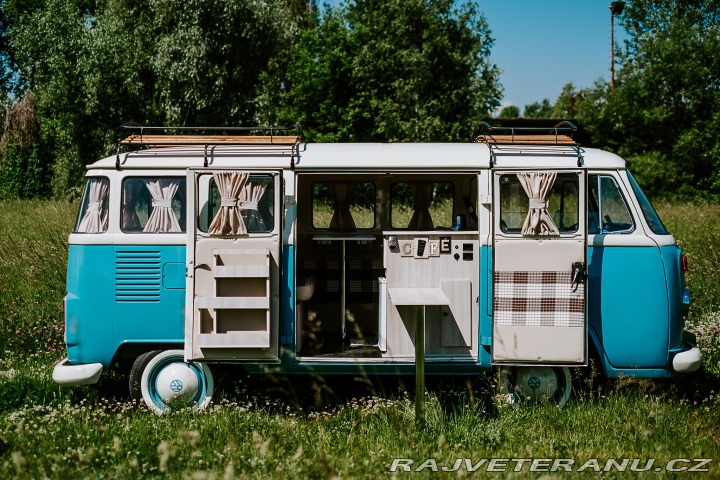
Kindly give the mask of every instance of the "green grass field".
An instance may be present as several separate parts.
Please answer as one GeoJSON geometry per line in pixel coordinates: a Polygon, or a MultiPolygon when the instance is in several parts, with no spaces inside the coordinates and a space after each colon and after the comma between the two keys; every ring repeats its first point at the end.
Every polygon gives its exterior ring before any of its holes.
{"type": "MultiPolygon", "coordinates": [[[[704,371],[667,380],[641,381],[626,378],[605,384],[591,374],[564,410],[551,407],[511,407],[494,395],[493,378],[464,380],[430,379],[427,424],[417,428],[413,420],[412,393],[406,394],[403,385],[413,383],[414,379],[306,378],[229,376],[210,408],[198,413],[183,411],[159,417],[128,401],[123,375],[107,375],[98,386],[59,388],[50,379],[53,364],[63,356],[61,321],[68,234],[75,220],[76,205],[49,201],[1,201],[0,206],[0,354],[0,478],[296,478],[459,477],[472,475],[467,466],[485,476],[486,464],[475,465],[485,458],[538,459],[535,472],[530,471],[531,462],[523,464],[518,475],[526,478],[570,476],[561,463],[568,458],[592,477],[608,465],[610,478],[637,476],[631,469],[649,468],[645,475],[671,478],[692,473],[666,470],[694,466],[693,459],[712,459],[704,476],[720,477],[720,396],[720,204],[660,204],[658,209],[668,228],[675,233],[691,264],[688,282],[694,301],[688,325],[696,332],[705,357],[704,371]],[[413,460],[412,468],[425,467],[418,473],[388,472],[395,458],[413,460]],[[607,459],[628,459],[624,473],[620,473],[607,459]],[[460,469],[448,472],[459,458],[460,469]]],[[[517,464],[510,462],[501,476],[508,476],[517,464]]]]}

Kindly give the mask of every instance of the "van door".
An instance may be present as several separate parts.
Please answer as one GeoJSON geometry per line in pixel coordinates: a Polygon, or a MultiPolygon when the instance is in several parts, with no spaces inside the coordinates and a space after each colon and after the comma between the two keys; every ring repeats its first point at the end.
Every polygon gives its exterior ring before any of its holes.
{"type": "Polygon", "coordinates": [[[586,362],[587,342],[585,272],[586,268],[586,230],[585,225],[586,173],[580,170],[496,171],[493,177],[493,363],[500,364],[578,365],[586,362]]]}
{"type": "Polygon", "coordinates": [[[185,355],[187,360],[241,360],[278,361],[279,321],[280,231],[281,226],[280,203],[280,173],[242,170],[203,170],[188,171],[189,219],[186,272],[185,355]]]}

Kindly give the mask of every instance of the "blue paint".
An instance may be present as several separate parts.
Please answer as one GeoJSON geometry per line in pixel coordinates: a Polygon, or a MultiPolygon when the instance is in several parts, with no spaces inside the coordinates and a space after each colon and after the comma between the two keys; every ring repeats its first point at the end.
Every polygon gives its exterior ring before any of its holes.
{"type": "Polygon", "coordinates": [[[185,295],[184,282],[184,268],[171,267],[166,270],[165,265],[185,264],[185,246],[70,245],[69,252],[67,286],[66,321],[68,359],[73,364],[101,362],[107,368],[122,343],[144,343],[151,344],[168,343],[183,344],[185,295]],[[175,278],[167,278],[170,271],[175,278]]]}
{"type": "Polygon", "coordinates": [[[613,369],[666,368],[668,359],[669,317],[668,296],[664,263],[658,247],[594,246],[588,250],[588,313],[590,326],[597,334],[600,346],[607,358],[609,371],[613,369]]]}
{"type": "Polygon", "coordinates": [[[159,281],[164,265],[171,264],[185,263],[186,250],[184,245],[151,246],[117,245],[115,249],[114,276],[115,306],[113,328],[113,340],[116,349],[124,342],[135,343],[184,342],[185,288],[167,288],[162,284],[169,284],[176,287],[185,281],[185,269],[175,269],[176,278],[159,281]]]}
{"type": "Polygon", "coordinates": [[[281,292],[281,345],[291,348],[294,352],[295,340],[296,317],[295,298],[295,250],[294,246],[286,246],[283,248],[282,261],[282,276],[280,284],[281,292]]]}
{"type": "Polygon", "coordinates": [[[65,326],[68,358],[71,364],[79,364],[101,362],[107,368],[115,350],[112,337],[112,328],[114,309],[114,302],[112,289],[113,281],[113,270],[109,267],[113,264],[114,250],[113,245],[69,245],[69,252],[67,282],[66,313],[65,326]]]}
{"type": "Polygon", "coordinates": [[[483,366],[487,368],[492,368],[492,358],[491,354],[492,342],[492,280],[492,248],[488,246],[480,246],[480,253],[479,282],[479,299],[484,299],[485,306],[479,305],[478,308],[479,323],[478,334],[478,362],[483,366]]]}

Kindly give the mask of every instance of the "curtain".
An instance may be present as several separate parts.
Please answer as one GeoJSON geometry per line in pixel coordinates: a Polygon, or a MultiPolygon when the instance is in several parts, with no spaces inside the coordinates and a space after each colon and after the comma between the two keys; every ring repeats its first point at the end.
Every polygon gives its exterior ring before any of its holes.
{"type": "Polygon", "coordinates": [[[518,173],[517,177],[529,199],[529,210],[521,230],[522,234],[530,236],[537,235],[545,236],[550,235],[558,235],[559,232],[557,227],[550,216],[547,208],[549,193],[556,179],[556,173],[552,172],[531,172],[527,173],[518,173]]]}
{"type": "Polygon", "coordinates": [[[241,205],[246,201],[244,189],[248,180],[248,174],[241,172],[218,172],[213,174],[217,186],[221,197],[221,205],[208,230],[209,235],[239,235],[246,234],[247,230],[241,214],[241,205]]]}
{"type": "Polygon", "coordinates": [[[349,208],[354,196],[356,189],[356,184],[352,183],[332,183],[330,190],[333,202],[333,207],[334,211],[329,226],[330,229],[338,229],[353,230],[357,228],[349,208]]]}
{"type": "Polygon", "coordinates": [[[125,181],[123,199],[121,224],[123,230],[140,230],[142,226],[136,212],[136,205],[142,185],[140,182],[129,179],[125,181]]]}
{"type": "Polygon", "coordinates": [[[431,230],[434,228],[432,217],[429,211],[429,205],[432,198],[433,188],[433,183],[427,182],[415,182],[411,184],[411,189],[413,197],[413,215],[408,225],[409,230],[431,230]]]}
{"type": "Polygon", "coordinates": [[[172,209],[172,201],[179,187],[180,183],[180,179],[159,179],[155,180],[145,180],[145,184],[152,197],[152,210],[147,223],[142,232],[151,233],[165,233],[182,232],[178,219],[172,209]]]}
{"type": "Polygon", "coordinates": [[[239,207],[248,232],[267,232],[268,230],[261,216],[258,211],[258,203],[264,194],[267,184],[259,182],[248,182],[244,188],[241,196],[243,200],[239,207]]]}
{"type": "Polygon", "coordinates": [[[103,205],[107,201],[109,192],[109,183],[106,179],[94,178],[89,181],[90,182],[87,202],[87,206],[82,219],[77,229],[79,233],[101,233],[107,231],[108,221],[108,213],[107,209],[103,209],[103,205]]]}

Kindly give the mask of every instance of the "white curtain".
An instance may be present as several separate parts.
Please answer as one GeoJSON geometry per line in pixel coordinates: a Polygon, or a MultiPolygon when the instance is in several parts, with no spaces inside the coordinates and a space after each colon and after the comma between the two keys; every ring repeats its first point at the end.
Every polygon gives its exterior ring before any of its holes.
{"type": "Polygon", "coordinates": [[[241,214],[243,203],[247,201],[245,191],[245,187],[248,181],[248,174],[241,172],[218,172],[213,174],[217,186],[221,197],[221,205],[207,232],[212,235],[239,235],[246,234],[247,230],[241,214]]]}
{"type": "Polygon", "coordinates": [[[107,209],[103,209],[103,206],[107,200],[109,192],[109,182],[104,179],[95,178],[90,180],[87,202],[87,206],[82,219],[77,229],[79,233],[101,233],[107,231],[108,221],[108,213],[107,209]]]}
{"type": "Polygon", "coordinates": [[[252,232],[267,232],[268,230],[265,225],[264,221],[258,211],[258,203],[264,194],[267,184],[253,181],[246,183],[241,196],[244,199],[240,205],[241,213],[246,226],[247,231],[252,232]]]}
{"type": "Polygon", "coordinates": [[[529,210],[525,220],[521,231],[523,235],[534,236],[541,236],[558,235],[559,231],[549,214],[548,209],[548,197],[556,178],[556,172],[529,172],[527,173],[518,173],[517,177],[529,199],[529,210]]]}
{"type": "Polygon", "coordinates": [[[156,180],[146,180],[145,184],[152,197],[152,210],[147,223],[142,232],[153,233],[170,233],[182,231],[178,219],[172,209],[172,201],[179,187],[180,183],[180,179],[160,179],[156,180]]]}

